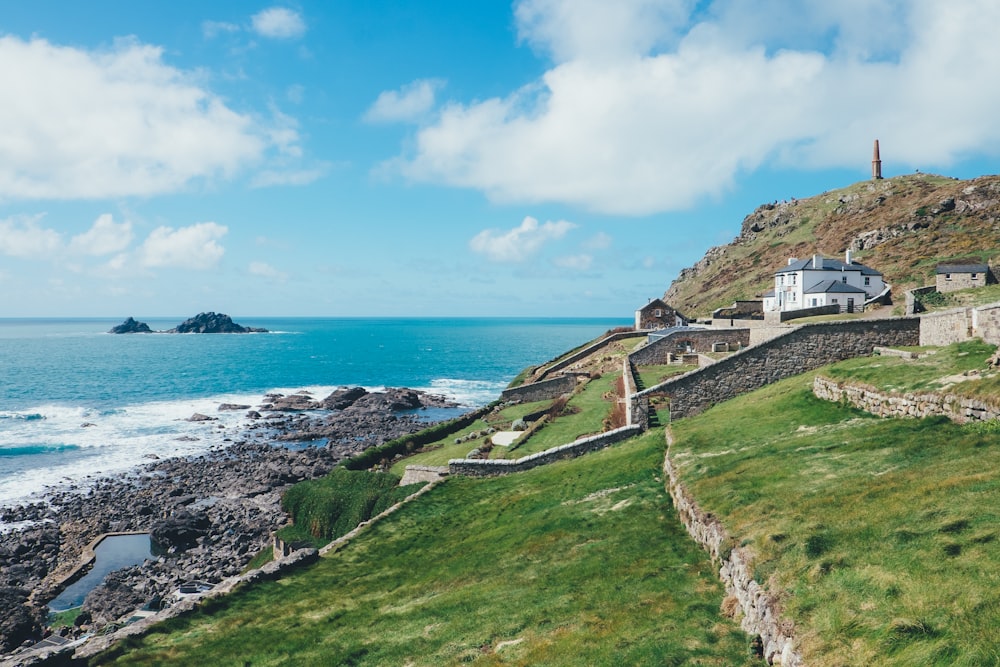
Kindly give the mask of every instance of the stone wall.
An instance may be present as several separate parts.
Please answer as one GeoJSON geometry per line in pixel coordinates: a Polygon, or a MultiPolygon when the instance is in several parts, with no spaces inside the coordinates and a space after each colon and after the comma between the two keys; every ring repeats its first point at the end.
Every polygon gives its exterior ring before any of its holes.
{"type": "Polygon", "coordinates": [[[577,440],[573,442],[517,459],[453,459],[449,461],[449,474],[480,477],[495,476],[523,471],[560,460],[574,458],[590,452],[597,451],[642,433],[643,429],[636,425],[627,425],[614,430],[577,440]]]}
{"type": "MultiPolygon", "coordinates": [[[[822,315],[837,314],[841,313],[841,305],[832,304],[830,305],[818,306],[788,311],[783,311],[779,312],[778,317],[779,322],[784,322],[809,317],[822,315]]],[[[863,310],[859,304],[854,308],[858,311],[863,310]]]]}
{"type": "Polygon", "coordinates": [[[870,355],[876,345],[894,347],[915,345],[919,342],[920,320],[916,318],[895,318],[882,320],[855,320],[804,325],[789,331],[781,336],[733,354],[710,366],[703,367],[645,390],[641,394],[664,394],[670,397],[671,418],[680,418],[700,413],[715,404],[754,390],[771,383],[847,358],[870,355]]]}
{"type": "Polygon", "coordinates": [[[987,274],[984,272],[977,272],[976,274],[961,272],[942,274],[940,273],[936,274],[936,291],[944,293],[965,289],[985,286],[987,281],[987,274]],[[975,275],[975,280],[971,277],[975,275]]]}
{"type": "Polygon", "coordinates": [[[583,348],[572,354],[552,364],[537,372],[537,379],[542,379],[579,361],[607,345],[615,341],[638,337],[636,332],[619,332],[606,337],[595,343],[583,348]]]}
{"type": "Polygon", "coordinates": [[[991,344],[1000,345],[1000,302],[982,306],[952,309],[921,316],[920,345],[943,346],[977,337],[991,344]]]}
{"type": "Polygon", "coordinates": [[[919,345],[944,346],[952,343],[970,339],[973,335],[972,318],[972,309],[957,309],[922,315],[921,320],[919,345]]]}
{"type": "Polygon", "coordinates": [[[632,363],[638,366],[647,365],[657,365],[669,363],[668,354],[677,353],[679,346],[683,349],[685,343],[690,343],[696,353],[707,353],[712,351],[713,343],[727,343],[731,349],[748,346],[750,339],[750,329],[708,329],[690,328],[684,330],[676,331],[633,352],[628,356],[632,363]]]}
{"type": "Polygon", "coordinates": [[[669,426],[666,430],[667,446],[664,469],[668,489],[681,521],[694,541],[711,554],[713,562],[721,564],[719,574],[728,595],[734,597],[742,613],[741,628],[751,636],[760,636],[765,658],[769,664],[787,667],[802,667],[802,659],[795,650],[791,623],[781,618],[780,597],[763,588],[753,577],[752,552],[742,547],[733,547],[733,541],[720,521],[712,514],[703,511],[683,484],[670,456],[672,437],[669,426]]]}
{"type": "Polygon", "coordinates": [[[502,400],[509,401],[530,402],[554,399],[566,393],[572,392],[576,387],[578,382],[576,376],[567,375],[506,389],[501,394],[502,400]]]}
{"type": "Polygon", "coordinates": [[[1000,418],[1000,404],[947,393],[926,392],[920,393],[906,393],[884,392],[865,384],[837,381],[818,375],[813,382],[813,393],[819,398],[834,402],[845,401],[855,407],[881,417],[901,417],[920,418],[932,416],[945,416],[958,423],[974,421],[987,421],[1000,418]]]}

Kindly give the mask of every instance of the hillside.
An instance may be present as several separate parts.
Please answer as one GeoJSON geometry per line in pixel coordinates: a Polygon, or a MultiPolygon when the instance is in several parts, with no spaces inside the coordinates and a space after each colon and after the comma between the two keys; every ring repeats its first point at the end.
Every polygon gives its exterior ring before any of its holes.
{"type": "Polygon", "coordinates": [[[706,316],[716,308],[729,305],[736,299],[753,299],[772,286],[773,273],[791,257],[806,258],[817,252],[830,256],[841,256],[849,248],[855,259],[882,272],[893,288],[894,301],[901,304],[903,290],[933,283],[935,266],[938,262],[960,259],[992,260],[1000,254],[1000,176],[986,176],[964,181],[936,175],[913,174],[876,181],[865,181],[806,199],[763,204],[744,219],[740,233],[730,244],[711,248],[697,264],[682,271],[663,296],[665,301],[690,316],[706,316]]]}

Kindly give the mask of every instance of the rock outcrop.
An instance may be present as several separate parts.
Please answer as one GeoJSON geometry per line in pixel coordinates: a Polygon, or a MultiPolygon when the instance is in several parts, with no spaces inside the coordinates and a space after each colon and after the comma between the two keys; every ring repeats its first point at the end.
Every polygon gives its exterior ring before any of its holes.
{"type": "Polygon", "coordinates": [[[167,331],[167,333],[266,333],[267,329],[242,326],[234,322],[230,316],[221,313],[205,312],[197,315],[184,321],[176,327],[167,331]]]}
{"type": "Polygon", "coordinates": [[[147,323],[136,321],[133,317],[129,316],[122,324],[117,325],[110,330],[109,333],[116,334],[139,333],[153,333],[147,323]]]}

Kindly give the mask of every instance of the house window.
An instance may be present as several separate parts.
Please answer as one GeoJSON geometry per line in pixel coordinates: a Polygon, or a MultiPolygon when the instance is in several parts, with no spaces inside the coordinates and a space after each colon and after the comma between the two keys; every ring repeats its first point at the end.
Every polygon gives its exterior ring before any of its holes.
{"type": "Polygon", "coordinates": [[[845,284],[848,282],[847,276],[843,276],[842,279],[842,283],[845,284]]]}
{"type": "Polygon", "coordinates": [[[662,310],[660,309],[655,309],[653,313],[655,318],[656,317],[658,318],[662,316],[662,310]]]}
{"type": "Polygon", "coordinates": [[[779,278],[779,285],[783,286],[784,284],[784,275],[780,275],[779,278]]]}
{"type": "Polygon", "coordinates": [[[971,279],[973,280],[977,280],[977,273],[972,273],[971,275],[971,279]]]}
{"type": "Polygon", "coordinates": [[[814,307],[818,306],[818,302],[817,298],[812,298],[812,303],[810,304],[814,307]]]}
{"type": "Polygon", "coordinates": [[[838,299],[836,298],[832,298],[831,300],[832,304],[838,304],[838,299]]]}
{"type": "Polygon", "coordinates": [[[864,284],[865,286],[869,286],[870,284],[870,276],[865,276],[864,279],[864,284]]]}
{"type": "Polygon", "coordinates": [[[946,273],[945,276],[945,280],[950,281],[951,279],[951,275],[950,273],[946,273]]]}
{"type": "Polygon", "coordinates": [[[797,278],[797,274],[793,274],[791,277],[791,284],[794,285],[796,284],[797,278]]]}

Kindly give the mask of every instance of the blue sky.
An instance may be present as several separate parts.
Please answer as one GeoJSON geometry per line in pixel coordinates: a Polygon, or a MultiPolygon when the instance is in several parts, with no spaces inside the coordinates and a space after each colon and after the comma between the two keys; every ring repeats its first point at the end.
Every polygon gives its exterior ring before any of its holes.
{"type": "Polygon", "coordinates": [[[0,316],[187,316],[207,309],[245,316],[629,316],[713,246],[732,241],[744,216],[763,202],[811,195],[868,178],[873,138],[880,139],[885,176],[922,170],[963,178],[997,172],[1000,53],[1000,5],[993,0],[815,1],[666,0],[358,1],[276,3],[41,0],[3,5],[0,18],[0,316]]]}

